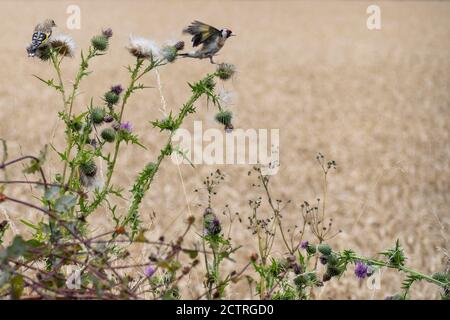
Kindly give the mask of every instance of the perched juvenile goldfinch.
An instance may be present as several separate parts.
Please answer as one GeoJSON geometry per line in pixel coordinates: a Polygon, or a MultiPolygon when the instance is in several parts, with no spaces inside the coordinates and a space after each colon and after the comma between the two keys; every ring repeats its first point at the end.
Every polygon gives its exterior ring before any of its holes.
{"type": "Polygon", "coordinates": [[[34,32],[32,36],[32,40],[31,44],[27,47],[28,56],[33,57],[36,55],[36,50],[47,42],[50,37],[51,36],[53,27],[57,27],[53,19],[48,19],[41,23],[35,26],[34,32]]]}
{"type": "Polygon", "coordinates": [[[213,57],[224,45],[226,41],[230,36],[234,36],[231,30],[224,28],[220,30],[216,28],[206,24],[199,21],[195,21],[182,32],[189,34],[193,36],[192,38],[193,48],[202,44],[202,46],[199,50],[186,53],[179,54],[180,56],[185,57],[197,58],[200,59],[209,58],[214,65],[213,57]]]}

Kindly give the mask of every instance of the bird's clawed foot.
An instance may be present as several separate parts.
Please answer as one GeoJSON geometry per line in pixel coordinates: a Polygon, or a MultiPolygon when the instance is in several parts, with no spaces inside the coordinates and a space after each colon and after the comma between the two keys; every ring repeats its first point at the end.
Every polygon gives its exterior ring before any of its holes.
{"type": "Polygon", "coordinates": [[[216,64],[218,63],[214,62],[213,57],[218,55],[216,54],[214,55],[209,57],[211,64],[216,64]]]}

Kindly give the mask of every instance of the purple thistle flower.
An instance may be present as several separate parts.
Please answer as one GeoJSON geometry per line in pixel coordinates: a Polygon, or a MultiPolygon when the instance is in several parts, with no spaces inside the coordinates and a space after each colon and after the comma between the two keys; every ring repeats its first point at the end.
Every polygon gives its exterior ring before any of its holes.
{"type": "Polygon", "coordinates": [[[123,90],[122,86],[120,85],[114,85],[116,86],[112,86],[110,91],[116,93],[114,94],[120,95],[123,90]]]}
{"type": "Polygon", "coordinates": [[[127,121],[128,122],[121,123],[120,125],[120,129],[123,130],[124,130],[130,133],[132,132],[132,125],[131,123],[127,121]]]}
{"type": "Polygon", "coordinates": [[[106,37],[107,38],[111,38],[113,36],[113,32],[111,28],[106,28],[108,29],[102,30],[102,35],[106,37]]]}
{"type": "Polygon", "coordinates": [[[212,221],[209,223],[207,225],[204,230],[204,234],[207,235],[211,235],[211,236],[219,234],[221,231],[221,225],[219,219],[216,217],[214,217],[212,221]]]}
{"type": "Polygon", "coordinates": [[[301,246],[299,246],[303,249],[306,249],[308,247],[309,243],[307,240],[305,240],[301,242],[301,246]]]}
{"type": "Polygon", "coordinates": [[[146,277],[150,278],[151,277],[152,277],[156,270],[154,269],[152,265],[148,265],[150,266],[147,266],[144,273],[145,273],[146,277]]]}
{"type": "Polygon", "coordinates": [[[355,263],[355,274],[359,279],[363,279],[367,276],[368,266],[365,264],[359,261],[355,263]]]}

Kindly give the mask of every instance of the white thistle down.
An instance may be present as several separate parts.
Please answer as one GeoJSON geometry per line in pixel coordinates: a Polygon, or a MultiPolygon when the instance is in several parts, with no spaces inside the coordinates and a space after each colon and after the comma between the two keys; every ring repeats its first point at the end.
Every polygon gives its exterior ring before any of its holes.
{"type": "Polygon", "coordinates": [[[158,58],[161,56],[161,50],[157,44],[152,40],[141,37],[130,35],[129,40],[129,44],[127,47],[128,51],[134,56],[138,58],[151,58],[149,57],[158,58]]]}
{"type": "Polygon", "coordinates": [[[217,94],[220,105],[223,107],[229,108],[229,107],[233,106],[236,98],[236,96],[235,92],[227,90],[226,90],[223,88],[221,88],[217,94]]]}

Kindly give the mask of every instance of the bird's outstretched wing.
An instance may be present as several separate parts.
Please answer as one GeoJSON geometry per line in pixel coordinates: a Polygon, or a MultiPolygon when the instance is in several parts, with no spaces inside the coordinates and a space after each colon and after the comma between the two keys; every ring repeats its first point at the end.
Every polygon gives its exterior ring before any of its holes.
{"type": "Polygon", "coordinates": [[[183,30],[183,33],[187,33],[193,35],[192,40],[193,46],[195,47],[201,44],[206,42],[212,36],[221,32],[216,28],[199,21],[193,21],[187,28],[183,30]]]}

